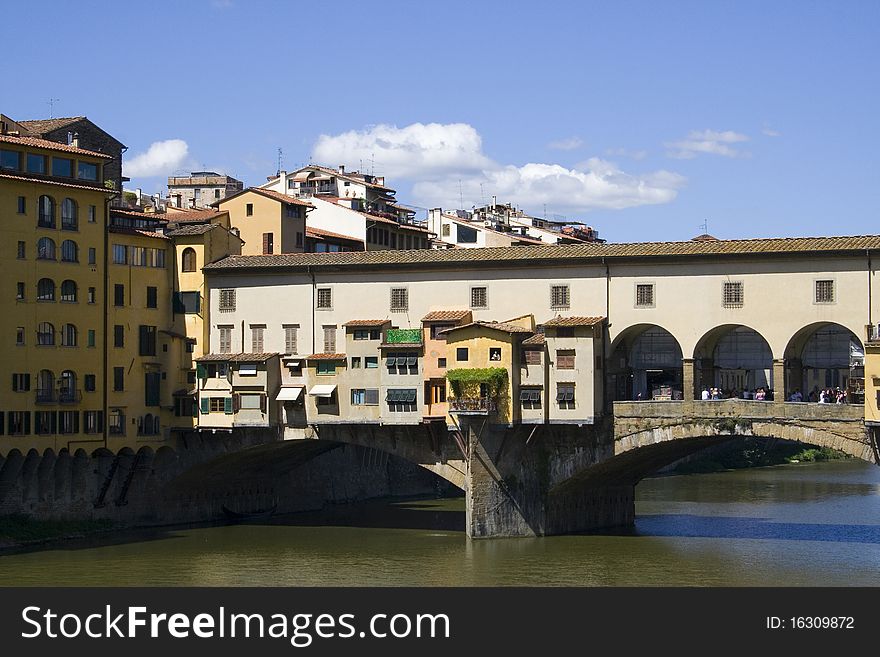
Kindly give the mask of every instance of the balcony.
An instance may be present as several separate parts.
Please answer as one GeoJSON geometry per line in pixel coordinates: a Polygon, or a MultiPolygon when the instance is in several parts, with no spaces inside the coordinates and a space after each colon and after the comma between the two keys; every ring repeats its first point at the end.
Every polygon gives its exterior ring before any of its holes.
{"type": "Polygon", "coordinates": [[[449,400],[449,404],[450,412],[462,415],[486,415],[497,410],[497,405],[494,399],[487,397],[477,397],[475,398],[455,398],[449,400]]]}
{"type": "Polygon", "coordinates": [[[81,391],[78,389],[61,389],[58,394],[58,403],[63,404],[74,404],[81,401],[82,397],[81,391]]]}
{"type": "Polygon", "coordinates": [[[35,404],[56,404],[58,397],[58,393],[53,389],[37,389],[35,395],[35,404]]]}

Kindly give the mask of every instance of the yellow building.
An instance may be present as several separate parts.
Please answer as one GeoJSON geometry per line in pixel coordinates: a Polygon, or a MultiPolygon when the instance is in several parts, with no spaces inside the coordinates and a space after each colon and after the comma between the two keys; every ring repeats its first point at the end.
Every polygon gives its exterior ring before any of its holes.
{"type": "Polygon", "coordinates": [[[93,448],[104,445],[105,382],[104,377],[104,310],[106,301],[103,280],[107,207],[112,192],[105,187],[103,166],[113,158],[108,155],[46,140],[19,136],[17,125],[4,117],[0,124],[0,270],[6,291],[0,327],[3,354],[0,381],[0,431],[4,437],[0,455],[12,450],[93,448]]]}
{"type": "Polygon", "coordinates": [[[866,424],[880,427],[880,336],[876,335],[865,343],[864,358],[864,385],[865,395],[864,400],[866,424]]]}
{"type": "Polygon", "coordinates": [[[228,213],[232,223],[244,242],[241,253],[245,255],[264,255],[290,253],[300,253],[305,250],[306,230],[306,212],[314,206],[310,203],[275,191],[258,188],[248,188],[213,204],[216,208],[228,213]]]}

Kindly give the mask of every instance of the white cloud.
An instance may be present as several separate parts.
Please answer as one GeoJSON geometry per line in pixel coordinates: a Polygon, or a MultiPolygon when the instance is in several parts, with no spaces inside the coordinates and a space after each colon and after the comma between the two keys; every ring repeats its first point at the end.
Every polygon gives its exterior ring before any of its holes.
{"type": "Polygon", "coordinates": [[[614,149],[607,149],[604,154],[615,157],[620,157],[629,158],[635,160],[642,160],[646,158],[649,153],[645,150],[631,150],[623,148],[618,148],[614,149]]]}
{"type": "Polygon", "coordinates": [[[574,150],[582,147],[584,144],[583,140],[578,137],[574,136],[550,142],[547,146],[550,149],[566,151],[574,150]]]}
{"type": "Polygon", "coordinates": [[[181,167],[188,160],[188,144],[182,139],[171,139],[162,141],[153,142],[149,147],[146,152],[136,155],[129,160],[124,162],[124,172],[127,177],[150,177],[166,175],[181,167]]]}
{"type": "Polygon", "coordinates": [[[766,136],[773,137],[777,137],[781,136],[781,132],[773,129],[766,125],[762,130],[762,134],[766,136]]]}
{"type": "Polygon", "coordinates": [[[490,161],[482,152],[481,137],[473,127],[467,124],[415,123],[401,128],[391,125],[379,124],[362,131],[353,130],[337,135],[320,135],[313,149],[313,159],[329,166],[344,164],[356,167],[362,163],[365,170],[372,164],[377,174],[393,177],[417,178],[447,172],[474,172],[491,165],[490,161]]]}
{"type": "Polygon", "coordinates": [[[716,131],[707,129],[702,131],[692,131],[684,140],[664,143],[669,150],[666,155],[678,159],[691,159],[700,154],[714,154],[729,157],[737,157],[745,154],[730,145],[744,142],[749,140],[749,136],[731,131],[716,131]]]}

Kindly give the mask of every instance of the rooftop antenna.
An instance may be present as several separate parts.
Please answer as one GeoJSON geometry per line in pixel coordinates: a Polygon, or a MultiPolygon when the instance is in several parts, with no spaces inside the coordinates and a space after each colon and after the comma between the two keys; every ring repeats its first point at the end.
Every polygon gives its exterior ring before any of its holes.
{"type": "Polygon", "coordinates": [[[483,184],[481,181],[480,186],[481,201],[485,206],[485,198],[483,186],[483,184]]]}
{"type": "Polygon", "coordinates": [[[460,178],[459,181],[460,203],[459,208],[463,210],[464,209],[463,200],[462,183],[460,178]]]}
{"type": "Polygon", "coordinates": [[[283,164],[283,154],[282,149],[280,146],[277,150],[278,163],[278,167],[276,175],[279,176],[281,172],[283,164]]]}
{"type": "Polygon", "coordinates": [[[60,99],[55,98],[51,98],[48,100],[49,110],[49,117],[50,119],[54,118],[54,103],[56,102],[60,102],[60,99]]]}
{"type": "Polygon", "coordinates": [[[703,232],[702,234],[708,234],[708,221],[707,219],[698,227],[701,228],[703,232]]]}
{"type": "Polygon", "coordinates": [[[370,175],[373,176],[375,175],[375,168],[374,153],[371,153],[371,161],[370,159],[371,165],[371,170],[370,175]]]}

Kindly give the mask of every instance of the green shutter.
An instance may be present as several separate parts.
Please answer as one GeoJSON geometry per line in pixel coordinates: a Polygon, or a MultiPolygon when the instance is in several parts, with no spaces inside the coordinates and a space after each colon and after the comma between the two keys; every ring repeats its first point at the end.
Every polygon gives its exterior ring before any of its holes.
{"type": "Polygon", "coordinates": [[[206,377],[206,369],[204,365],[198,362],[196,366],[197,378],[201,379],[205,379],[206,377]]]}
{"type": "Polygon", "coordinates": [[[203,414],[208,414],[209,412],[209,399],[207,398],[201,398],[200,402],[201,412],[203,414]]]}
{"type": "Polygon", "coordinates": [[[226,397],[224,400],[224,408],[225,414],[233,414],[232,397],[226,397]]]}
{"type": "Polygon", "coordinates": [[[197,417],[199,408],[197,404],[193,403],[192,406],[192,411],[191,413],[193,417],[197,417]]]}

